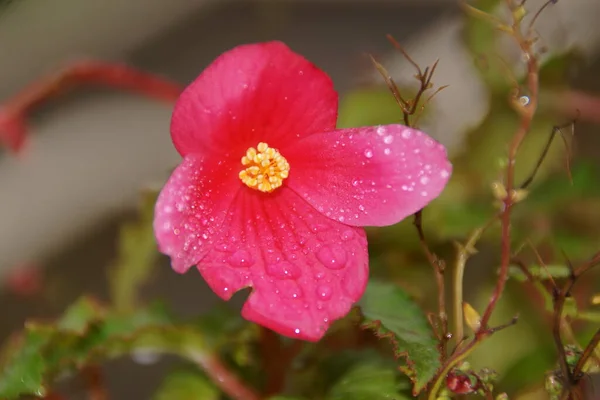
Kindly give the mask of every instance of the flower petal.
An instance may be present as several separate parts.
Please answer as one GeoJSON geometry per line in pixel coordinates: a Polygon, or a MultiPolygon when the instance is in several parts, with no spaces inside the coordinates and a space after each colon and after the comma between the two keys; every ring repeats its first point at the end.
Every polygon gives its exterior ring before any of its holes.
{"type": "Polygon", "coordinates": [[[199,262],[198,269],[212,289],[222,298],[228,299],[237,291],[245,287],[253,287],[252,292],[242,310],[243,317],[269,328],[283,335],[308,340],[319,340],[324,334],[331,322],[346,315],[352,306],[363,294],[368,279],[368,260],[366,236],[363,229],[348,226],[329,219],[320,214],[292,191],[284,187],[270,194],[265,194],[248,189],[239,191],[221,228],[222,240],[199,262]]]}
{"type": "Polygon", "coordinates": [[[189,155],[183,159],[182,163],[174,170],[170,178],[163,188],[156,202],[154,221],[154,230],[160,251],[171,257],[172,266],[177,272],[184,273],[204,256],[212,244],[213,235],[216,228],[221,224],[236,193],[241,187],[236,171],[218,162],[199,155],[189,155]]]}
{"type": "Polygon", "coordinates": [[[221,55],[203,71],[201,75],[184,90],[175,106],[171,124],[172,139],[180,154],[204,153],[210,150],[230,151],[241,158],[248,147],[255,146],[262,141],[276,148],[289,140],[313,133],[335,129],[338,98],[329,77],[306,59],[290,50],[286,45],[279,41],[239,46],[221,55]]]}
{"type": "Polygon", "coordinates": [[[418,211],[439,195],[447,183],[452,169],[443,146],[422,132],[400,125],[345,129],[309,136],[287,148],[280,149],[290,164],[290,175],[286,182],[291,189],[295,191],[326,216],[350,225],[361,226],[383,226],[393,224],[418,211]]]}

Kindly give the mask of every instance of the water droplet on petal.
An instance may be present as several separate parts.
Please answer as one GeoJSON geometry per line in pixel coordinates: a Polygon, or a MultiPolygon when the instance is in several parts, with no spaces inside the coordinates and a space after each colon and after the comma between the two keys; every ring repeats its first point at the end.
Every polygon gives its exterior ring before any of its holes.
{"type": "Polygon", "coordinates": [[[447,178],[449,176],[449,172],[447,170],[443,169],[440,173],[440,176],[443,178],[447,178]]]}
{"type": "Polygon", "coordinates": [[[228,262],[231,266],[240,268],[249,267],[253,264],[254,260],[248,251],[243,249],[240,249],[235,252],[229,257],[228,262]]]}
{"type": "Polygon", "coordinates": [[[286,261],[284,261],[274,264],[270,264],[266,266],[266,273],[278,279],[298,279],[302,273],[299,267],[286,261]]]}
{"type": "Polygon", "coordinates": [[[300,329],[296,328],[294,331],[295,334],[299,335],[300,333],[300,329]]]}
{"type": "Polygon", "coordinates": [[[329,229],[329,226],[325,224],[315,224],[311,226],[311,230],[315,233],[317,232],[321,232],[325,231],[329,229]]]}
{"type": "Polygon", "coordinates": [[[373,155],[373,151],[370,149],[366,149],[364,152],[365,157],[367,158],[371,158],[373,155]]]}
{"type": "Polygon", "coordinates": [[[407,139],[411,138],[412,134],[412,131],[410,129],[406,129],[402,132],[401,136],[405,139],[407,139]]]}
{"type": "Polygon", "coordinates": [[[428,192],[424,191],[422,191],[421,194],[421,196],[426,197],[428,194],[428,192]]]}
{"type": "Polygon", "coordinates": [[[326,245],[321,247],[317,253],[317,257],[327,268],[332,269],[339,269],[344,268],[346,264],[347,254],[345,249],[339,246],[334,245],[332,246],[326,245]]]}
{"type": "Polygon", "coordinates": [[[332,297],[333,291],[334,290],[330,287],[332,286],[324,285],[319,285],[316,290],[317,296],[320,300],[324,300],[324,301],[328,300],[332,297]]]}
{"type": "Polygon", "coordinates": [[[385,135],[386,131],[385,127],[383,126],[379,126],[376,130],[377,134],[380,136],[381,136],[385,135]]]}
{"type": "Polygon", "coordinates": [[[341,238],[342,240],[347,241],[351,240],[354,236],[355,234],[353,230],[349,229],[347,230],[346,230],[342,233],[341,238]]]}
{"type": "Polygon", "coordinates": [[[387,135],[389,136],[384,137],[383,141],[387,144],[391,144],[393,142],[393,138],[394,139],[392,135],[387,135]]]}
{"type": "Polygon", "coordinates": [[[327,275],[323,272],[318,272],[314,274],[315,278],[315,279],[320,280],[321,280],[326,277],[324,276],[327,275]]]}
{"type": "Polygon", "coordinates": [[[424,185],[428,184],[430,180],[430,178],[426,176],[422,176],[420,179],[420,183],[424,185]]]}
{"type": "Polygon", "coordinates": [[[384,154],[386,155],[390,155],[391,154],[391,150],[389,148],[385,148],[384,150],[384,154]]]}

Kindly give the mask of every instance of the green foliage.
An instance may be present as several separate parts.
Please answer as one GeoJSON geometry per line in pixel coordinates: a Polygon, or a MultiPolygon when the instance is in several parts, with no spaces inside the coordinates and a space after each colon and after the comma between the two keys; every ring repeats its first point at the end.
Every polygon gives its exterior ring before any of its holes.
{"type": "Polygon", "coordinates": [[[377,400],[390,399],[401,400],[409,398],[404,395],[399,394],[398,390],[397,377],[394,368],[380,362],[366,361],[355,365],[335,383],[331,389],[327,398],[329,400],[377,400]]]}
{"type": "Polygon", "coordinates": [[[201,351],[204,347],[204,343],[200,335],[188,326],[175,324],[161,305],[138,310],[132,314],[119,314],[102,307],[94,301],[87,298],[82,298],[68,309],[64,315],[55,324],[39,323],[29,323],[23,335],[16,345],[12,344],[9,349],[10,353],[3,365],[3,373],[0,377],[0,398],[14,399],[19,395],[45,395],[48,381],[61,372],[81,369],[83,366],[131,352],[135,349],[151,349],[159,353],[166,352],[187,356],[189,350],[201,351]]]}
{"type": "Polygon", "coordinates": [[[203,375],[197,372],[188,370],[182,370],[180,371],[175,371],[167,376],[153,397],[154,400],[174,400],[178,399],[193,400],[220,400],[220,393],[208,379],[203,375]]]}
{"type": "Polygon", "coordinates": [[[339,110],[338,123],[338,128],[345,128],[394,123],[400,123],[402,116],[399,105],[395,101],[387,87],[377,87],[379,88],[360,89],[349,92],[341,99],[339,110]]]}
{"type": "Polygon", "coordinates": [[[429,323],[421,310],[402,289],[393,284],[370,280],[364,295],[360,302],[360,306],[365,319],[364,328],[373,329],[378,336],[388,338],[393,345],[396,357],[406,357],[407,365],[403,370],[411,379],[414,385],[413,392],[418,394],[434,376],[440,366],[440,356],[437,346],[437,342],[433,336],[429,323]]]}
{"type": "Polygon", "coordinates": [[[109,278],[112,298],[116,309],[123,311],[130,311],[135,307],[136,297],[141,287],[151,275],[153,265],[158,253],[152,226],[152,221],[154,213],[154,206],[157,196],[156,192],[144,192],[142,198],[140,206],[139,220],[127,223],[122,226],[120,234],[118,260],[111,270],[109,278]]]}

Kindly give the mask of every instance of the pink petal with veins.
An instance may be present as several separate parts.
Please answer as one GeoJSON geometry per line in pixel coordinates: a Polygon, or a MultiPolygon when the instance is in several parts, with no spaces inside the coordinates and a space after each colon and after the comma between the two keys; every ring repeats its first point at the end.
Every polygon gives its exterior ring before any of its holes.
{"type": "Polygon", "coordinates": [[[231,153],[240,158],[248,147],[264,142],[275,148],[312,133],[335,129],[337,114],[338,97],[330,78],[322,71],[280,42],[263,43],[239,46],[223,54],[201,73],[199,77],[185,89],[175,106],[171,126],[172,139],[180,154],[204,153],[210,150],[225,153],[231,153]]]}
{"type": "Polygon", "coordinates": [[[160,251],[171,257],[172,266],[177,272],[184,273],[201,259],[213,245],[214,234],[222,222],[237,190],[242,188],[236,171],[226,165],[220,165],[217,161],[200,156],[188,155],[174,171],[162,190],[155,205],[154,230],[160,251]]]}
{"type": "Polygon", "coordinates": [[[382,226],[394,224],[423,208],[440,194],[448,181],[452,170],[444,147],[422,132],[400,125],[346,129],[309,136],[281,150],[292,167],[287,183],[290,188],[296,192],[323,214],[346,224],[358,226],[382,226]]]}
{"type": "Polygon", "coordinates": [[[347,226],[332,220],[320,214],[292,191],[284,187],[270,194],[265,194],[251,190],[242,190],[237,193],[227,217],[221,226],[219,234],[221,239],[198,264],[198,269],[212,289],[222,298],[228,299],[237,291],[246,287],[252,287],[252,292],[242,311],[244,317],[284,335],[301,339],[315,341],[322,337],[331,323],[347,314],[352,306],[363,294],[368,279],[368,261],[366,236],[363,229],[347,226]]]}

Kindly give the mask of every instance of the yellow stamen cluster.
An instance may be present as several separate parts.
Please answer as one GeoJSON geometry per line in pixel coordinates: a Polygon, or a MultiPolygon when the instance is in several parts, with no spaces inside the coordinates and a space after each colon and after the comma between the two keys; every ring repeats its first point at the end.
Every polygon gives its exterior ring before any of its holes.
{"type": "Polygon", "coordinates": [[[251,188],[264,192],[271,192],[282,185],[284,179],[288,178],[290,167],[286,159],[276,149],[268,147],[268,144],[262,142],[258,144],[257,148],[251,147],[247,150],[246,154],[241,160],[242,165],[247,167],[239,173],[239,177],[244,184],[251,188]]]}

